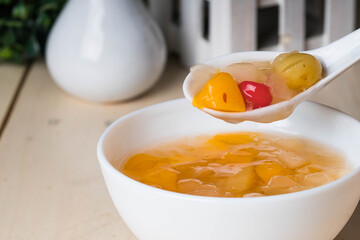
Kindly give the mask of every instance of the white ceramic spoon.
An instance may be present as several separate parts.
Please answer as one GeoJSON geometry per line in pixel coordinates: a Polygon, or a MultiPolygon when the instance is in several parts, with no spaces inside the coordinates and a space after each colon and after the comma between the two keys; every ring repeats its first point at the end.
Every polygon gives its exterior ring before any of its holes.
{"type": "MultiPolygon", "coordinates": [[[[300,103],[306,100],[319,91],[343,72],[358,61],[360,60],[360,29],[359,29],[326,46],[305,52],[316,57],[322,64],[325,77],[307,90],[302,92],[289,100],[265,107],[245,112],[225,112],[204,108],[201,110],[217,118],[233,123],[238,123],[246,120],[267,123],[283,119],[288,117],[300,103]]],[[[204,63],[206,65],[217,68],[223,68],[233,63],[261,61],[271,61],[283,52],[257,51],[251,52],[239,52],[226,55],[215,58],[204,63]]],[[[200,91],[207,81],[194,79],[190,72],[185,79],[183,86],[183,91],[186,98],[191,102],[196,94],[200,91]]]]}

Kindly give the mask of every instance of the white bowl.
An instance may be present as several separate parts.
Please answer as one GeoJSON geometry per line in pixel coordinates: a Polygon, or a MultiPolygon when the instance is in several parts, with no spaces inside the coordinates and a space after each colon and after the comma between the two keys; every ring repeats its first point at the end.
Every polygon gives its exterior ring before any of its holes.
{"type": "Polygon", "coordinates": [[[193,107],[186,99],[180,99],[152,106],[127,115],[114,122],[104,133],[99,140],[97,152],[101,167],[109,192],[118,211],[132,232],[141,240],[231,240],[235,239],[258,240],[269,239],[274,240],[331,240],[338,234],[352,214],[360,198],[360,148],[359,144],[360,134],[360,125],[358,121],[338,111],[315,103],[307,102],[301,104],[289,118],[269,124],[249,122],[233,125],[214,118],[193,107]],[[187,136],[243,130],[265,132],[280,132],[308,138],[336,147],[343,151],[349,163],[355,167],[351,173],[336,181],[316,188],[295,193],[257,198],[225,198],[196,196],[166,191],[140,183],[124,175],[113,167],[125,160],[123,156],[149,145],[187,136]]]}

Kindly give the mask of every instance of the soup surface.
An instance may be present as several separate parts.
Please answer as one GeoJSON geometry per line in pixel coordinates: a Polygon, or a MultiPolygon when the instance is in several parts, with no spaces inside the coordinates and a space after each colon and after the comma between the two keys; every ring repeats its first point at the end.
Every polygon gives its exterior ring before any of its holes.
{"type": "Polygon", "coordinates": [[[120,171],[132,178],[145,184],[170,191],[195,195],[223,197],[256,197],[282,194],[300,191],[316,187],[333,181],[347,174],[350,170],[346,167],[344,158],[340,153],[329,147],[304,139],[296,138],[289,136],[247,132],[229,133],[212,136],[204,136],[185,138],[172,142],[158,145],[131,156],[120,167],[120,171]]]}

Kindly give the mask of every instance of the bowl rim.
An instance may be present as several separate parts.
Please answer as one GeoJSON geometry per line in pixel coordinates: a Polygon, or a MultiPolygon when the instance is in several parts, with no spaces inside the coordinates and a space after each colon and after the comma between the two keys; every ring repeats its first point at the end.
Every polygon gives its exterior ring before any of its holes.
{"type": "MultiPolygon", "coordinates": [[[[319,194],[337,186],[341,185],[360,174],[360,165],[351,170],[348,174],[334,181],[317,187],[296,192],[260,197],[221,197],[205,196],[193,195],[165,190],[148,185],[135,180],[129,177],[118,170],[109,162],[105,155],[103,147],[106,139],[110,132],[121,122],[141,113],[166,104],[177,104],[183,102],[189,102],[184,98],[181,98],[159,103],[145,107],[129,113],[121,117],[108,126],[99,138],[97,146],[97,155],[101,168],[104,168],[107,172],[111,174],[120,181],[124,181],[128,184],[134,185],[145,190],[170,197],[184,199],[188,200],[217,202],[220,201],[232,202],[237,201],[248,203],[249,201],[254,202],[265,202],[306,197],[310,195],[319,194]]],[[[323,104],[310,101],[304,101],[313,106],[319,106],[329,111],[342,116],[360,125],[360,121],[354,118],[348,114],[329,106],[323,104]]],[[[103,177],[105,177],[104,171],[102,171],[103,177]]]]}

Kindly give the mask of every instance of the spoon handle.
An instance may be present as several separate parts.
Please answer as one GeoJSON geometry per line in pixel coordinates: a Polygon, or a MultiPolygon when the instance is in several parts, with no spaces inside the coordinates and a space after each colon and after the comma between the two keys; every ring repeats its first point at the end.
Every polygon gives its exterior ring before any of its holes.
{"type": "Polygon", "coordinates": [[[322,60],[322,63],[325,68],[327,76],[332,75],[337,76],[355,63],[360,60],[360,29],[359,29],[341,38],[326,46],[316,49],[309,51],[309,53],[319,57],[320,60],[322,60]]]}

